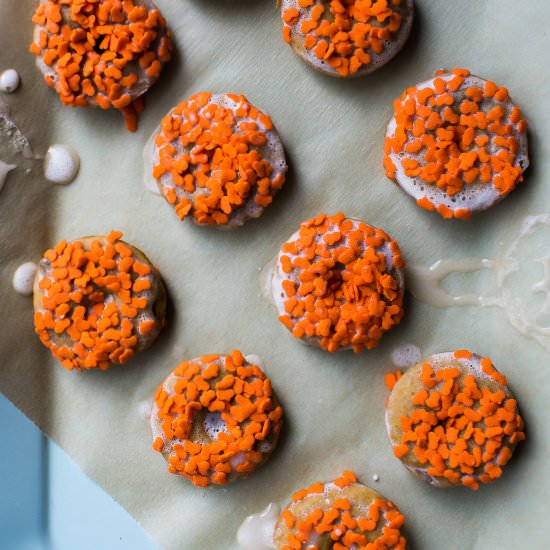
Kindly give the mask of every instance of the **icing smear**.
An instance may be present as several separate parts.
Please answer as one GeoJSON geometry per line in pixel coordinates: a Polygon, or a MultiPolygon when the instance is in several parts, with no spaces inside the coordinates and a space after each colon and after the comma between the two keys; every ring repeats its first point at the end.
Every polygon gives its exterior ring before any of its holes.
{"type": "Polygon", "coordinates": [[[270,503],[263,511],[246,517],[237,532],[237,541],[241,550],[275,550],[275,545],[273,540],[275,525],[280,514],[280,507],[274,503],[270,503]]]}
{"type": "Polygon", "coordinates": [[[6,179],[10,171],[11,171],[17,167],[16,165],[5,163],[4,161],[0,160],[0,191],[1,191],[6,181],[6,179]]]}
{"type": "Polygon", "coordinates": [[[428,267],[410,264],[406,268],[408,289],[419,300],[436,307],[464,306],[495,307],[500,309],[506,316],[509,323],[521,334],[536,341],[545,349],[550,351],[550,240],[548,234],[550,227],[550,212],[530,215],[524,218],[518,234],[508,246],[503,255],[495,259],[479,258],[446,259],[438,261],[428,267]],[[441,285],[444,279],[453,273],[467,273],[476,272],[483,269],[491,270],[495,276],[495,283],[492,289],[493,295],[486,295],[482,293],[470,293],[455,295],[445,290],[441,285]],[[529,279],[541,271],[542,265],[542,279],[529,283],[529,279]]]}

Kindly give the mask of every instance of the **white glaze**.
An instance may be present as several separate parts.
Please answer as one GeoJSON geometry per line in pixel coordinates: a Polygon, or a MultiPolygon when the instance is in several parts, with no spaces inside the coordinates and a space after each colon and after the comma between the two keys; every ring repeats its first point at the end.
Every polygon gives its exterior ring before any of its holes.
{"type": "Polygon", "coordinates": [[[394,366],[404,368],[410,367],[418,362],[422,359],[422,353],[420,349],[416,346],[412,344],[405,343],[395,348],[392,352],[391,359],[394,366]]]}
{"type": "Polygon", "coordinates": [[[144,170],[143,179],[145,187],[148,191],[158,196],[162,196],[157,180],[153,176],[153,172],[154,162],[159,160],[155,158],[155,149],[154,140],[160,131],[160,125],[155,128],[155,129],[144,145],[143,151],[142,156],[143,154],[144,170]]]}
{"type": "Polygon", "coordinates": [[[0,160],[0,191],[1,191],[4,185],[7,178],[8,173],[17,167],[16,166],[16,165],[9,164],[4,162],[5,161],[0,160]]]}
{"type": "Polygon", "coordinates": [[[26,159],[33,159],[40,158],[34,155],[30,142],[17,126],[10,116],[10,107],[1,100],[0,101],[0,136],[5,137],[12,147],[26,159]]]}
{"type": "Polygon", "coordinates": [[[517,236],[506,249],[503,255],[495,259],[469,258],[445,260],[439,260],[429,267],[409,264],[407,268],[407,281],[409,290],[419,300],[436,307],[463,306],[497,307],[502,310],[511,325],[523,336],[536,340],[541,346],[550,352],[550,325],[538,321],[539,315],[550,312],[550,244],[546,246],[543,256],[535,259],[535,263],[541,264],[543,268],[543,277],[529,288],[532,294],[543,294],[540,307],[534,308],[528,304],[529,295],[516,295],[510,287],[509,277],[519,273],[524,261],[519,256],[522,248],[528,245],[528,241],[538,230],[550,228],[550,213],[529,215],[524,218],[517,236]],[[496,279],[492,292],[497,291],[496,296],[488,296],[481,293],[470,293],[456,296],[443,289],[440,283],[451,273],[461,272],[465,273],[478,271],[482,269],[490,269],[494,274],[496,279]]]}
{"type": "Polygon", "coordinates": [[[373,474],[372,479],[374,480],[372,481],[378,482],[380,480],[380,476],[377,474],[373,474]]]}
{"type": "Polygon", "coordinates": [[[33,292],[33,286],[35,277],[38,267],[34,262],[26,262],[19,266],[14,273],[12,281],[13,287],[16,292],[25,296],[30,296],[33,292]]]}
{"type": "Polygon", "coordinates": [[[275,550],[275,545],[273,539],[275,525],[280,513],[280,508],[276,503],[271,503],[261,512],[247,516],[237,531],[237,542],[242,550],[275,550]]]}
{"type": "Polygon", "coordinates": [[[74,180],[79,170],[80,164],[80,159],[78,154],[74,148],[68,145],[54,144],[49,147],[44,160],[44,174],[47,180],[57,184],[68,184],[74,180]]]}
{"type": "Polygon", "coordinates": [[[20,83],[20,79],[19,75],[16,70],[12,69],[8,69],[3,71],[0,75],[0,91],[6,93],[11,93],[15,91],[18,87],[20,83]]]}

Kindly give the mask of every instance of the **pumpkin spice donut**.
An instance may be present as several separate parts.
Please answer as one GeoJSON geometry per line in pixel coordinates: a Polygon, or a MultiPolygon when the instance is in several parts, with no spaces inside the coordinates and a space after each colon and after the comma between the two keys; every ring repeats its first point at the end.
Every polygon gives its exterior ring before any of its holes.
{"type": "Polygon", "coordinates": [[[348,218],[340,213],[333,216],[323,214],[303,222],[298,230],[281,247],[271,281],[272,296],[279,313],[279,319],[291,332],[293,336],[310,345],[316,346],[331,352],[352,349],[356,352],[374,348],[379,342],[383,334],[401,321],[403,313],[404,277],[404,264],[398,244],[383,231],[356,219],[348,218]]]}
{"type": "Polygon", "coordinates": [[[32,19],[35,24],[33,40],[29,50],[37,56],[36,63],[41,71],[48,86],[55,88],[63,104],[74,107],[87,106],[118,109],[124,114],[129,131],[135,131],[137,127],[136,111],[142,110],[141,97],[158,78],[165,63],[170,60],[172,45],[164,18],[151,0],[41,0],[32,19]]]}
{"type": "Polygon", "coordinates": [[[226,355],[212,354],[181,363],[159,386],[154,397],[151,415],[151,426],[153,434],[153,448],[162,454],[169,464],[168,472],[188,478],[195,486],[206,487],[212,484],[223,485],[245,477],[265,462],[275,448],[282,424],[283,411],[273,392],[270,381],[258,365],[259,360],[255,355],[243,356],[237,349],[226,355]]]}
{"type": "Polygon", "coordinates": [[[435,354],[411,367],[405,374],[387,375],[386,382],[391,391],[386,408],[386,426],[394,453],[414,475],[436,487],[443,488],[461,485],[477,490],[480,483],[491,483],[502,475],[502,469],[510,459],[517,444],[525,438],[523,421],[518,412],[517,403],[507,385],[506,377],[496,370],[489,358],[483,358],[466,350],[435,354]]]}
{"type": "Polygon", "coordinates": [[[121,240],[122,233],[112,230],[107,237],[86,237],[70,242],[63,240],[52,249],[46,251],[38,266],[33,292],[35,330],[42,342],[66,369],[107,369],[111,363],[124,364],[137,353],[149,347],[157,337],[164,324],[166,305],[166,293],[158,270],[139,249],[121,240]]]}
{"type": "Polygon", "coordinates": [[[455,69],[450,72],[441,72],[434,78],[407,89],[394,103],[395,113],[386,131],[384,165],[387,176],[400,185],[402,189],[414,198],[419,206],[430,211],[436,211],[444,218],[470,219],[471,213],[485,210],[505,197],[523,180],[523,173],[528,166],[527,122],[522,118],[521,110],[512,102],[507,89],[472,74],[467,69],[455,69]]]}
{"type": "Polygon", "coordinates": [[[387,63],[400,51],[410,35],[414,14],[414,0],[282,0],[283,38],[304,61],[315,69],[331,76],[340,77],[349,77],[362,76],[373,72],[387,63]]]}
{"type": "Polygon", "coordinates": [[[274,541],[276,550],[306,550],[310,549],[357,550],[361,549],[394,550],[405,550],[406,540],[401,531],[405,521],[405,517],[392,502],[386,499],[372,489],[357,482],[355,474],[349,471],[344,471],[341,477],[329,483],[317,483],[294,494],[289,505],[283,511],[275,527],[274,541]]]}
{"type": "Polygon", "coordinates": [[[287,167],[282,142],[269,116],[258,110],[243,95],[225,94],[214,94],[204,92],[196,94],[179,104],[166,115],[154,135],[153,160],[153,176],[157,181],[161,192],[181,220],[189,216],[199,225],[214,225],[220,228],[240,227],[250,218],[258,218],[284,184],[287,167]]]}

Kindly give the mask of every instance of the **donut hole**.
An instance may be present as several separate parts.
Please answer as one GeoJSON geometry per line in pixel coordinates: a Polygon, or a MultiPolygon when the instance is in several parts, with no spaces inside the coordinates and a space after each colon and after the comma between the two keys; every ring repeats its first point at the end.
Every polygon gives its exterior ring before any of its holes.
{"type": "Polygon", "coordinates": [[[204,430],[207,435],[211,440],[216,441],[220,433],[228,433],[225,421],[221,418],[221,414],[218,412],[209,412],[203,414],[203,421],[204,430]]]}
{"type": "Polygon", "coordinates": [[[221,414],[218,412],[212,412],[205,410],[197,410],[193,416],[193,424],[192,431],[190,435],[190,440],[200,442],[203,444],[208,444],[218,440],[218,435],[221,433],[229,433],[226,427],[225,421],[221,418],[221,414]]]}

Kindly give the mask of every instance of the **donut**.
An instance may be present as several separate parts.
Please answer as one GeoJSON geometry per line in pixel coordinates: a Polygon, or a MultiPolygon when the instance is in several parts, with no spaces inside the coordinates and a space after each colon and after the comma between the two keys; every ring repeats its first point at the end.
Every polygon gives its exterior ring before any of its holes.
{"type": "Polygon", "coordinates": [[[365,485],[358,483],[355,474],[345,470],[341,476],[332,482],[315,484],[294,494],[289,505],[284,509],[275,526],[274,536],[275,548],[279,550],[306,550],[310,549],[357,550],[405,550],[407,541],[401,532],[406,517],[400,513],[396,505],[365,485]]]}
{"type": "Polygon", "coordinates": [[[299,57],[316,70],[335,77],[352,77],[363,76],[373,72],[387,63],[401,50],[410,35],[414,14],[414,0],[335,0],[330,2],[326,0],[283,0],[282,5],[283,39],[289,44],[299,57]]]}
{"type": "Polygon", "coordinates": [[[383,231],[356,219],[346,217],[341,213],[331,216],[324,214],[302,222],[299,229],[281,247],[273,273],[271,287],[273,299],[279,313],[279,320],[297,338],[308,344],[331,352],[352,349],[356,352],[374,348],[379,342],[383,334],[401,321],[403,313],[404,277],[404,264],[398,244],[383,231]]]}
{"type": "Polygon", "coordinates": [[[47,250],[39,263],[33,290],[35,331],[42,342],[67,370],[99,369],[104,370],[114,363],[124,364],[137,353],[149,347],[157,337],[164,324],[166,305],[166,293],[158,270],[139,249],[121,240],[122,232],[112,231],[106,236],[85,237],[71,242],[61,241],[54,248],[47,250]]]}
{"type": "Polygon", "coordinates": [[[125,117],[128,129],[134,132],[137,128],[136,110],[142,110],[140,98],[158,78],[165,63],[170,60],[172,47],[171,38],[164,19],[152,0],[41,0],[32,19],[35,26],[30,51],[37,56],[36,61],[37,66],[43,74],[46,84],[56,90],[63,104],[74,107],[87,106],[119,109],[125,117]]]}
{"type": "Polygon", "coordinates": [[[189,479],[195,486],[224,485],[247,476],[265,462],[275,448],[282,424],[283,411],[273,392],[270,380],[258,365],[260,359],[255,356],[243,356],[240,351],[234,350],[228,355],[211,354],[180,363],[156,390],[151,415],[151,427],[153,435],[153,449],[161,453],[167,462],[169,472],[189,479]]]}
{"type": "Polygon", "coordinates": [[[153,158],[153,176],[157,181],[161,192],[181,220],[189,216],[198,224],[229,228],[243,225],[249,219],[258,218],[284,184],[287,167],[282,142],[269,116],[258,110],[243,95],[225,94],[214,94],[203,92],[194,95],[171,110],[164,118],[154,135],[153,158]]]}
{"type": "Polygon", "coordinates": [[[450,72],[438,73],[436,77],[405,90],[400,98],[394,101],[394,114],[386,131],[384,165],[387,176],[397,183],[403,190],[414,198],[419,206],[429,211],[435,211],[445,218],[469,219],[472,212],[484,211],[507,196],[523,179],[523,173],[528,166],[527,122],[522,118],[521,110],[511,101],[507,89],[472,74],[467,69],[455,69],[450,72]]]}
{"type": "Polygon", "coordinates": [[[502,475],[502,469],[509,461],[517,444],[525,438],[523,421],[518,411],[517,403],[507,385],[506,377],[496,370],[489,358],[483,358],[466,350],[458,350],[434,355],[414,365],[401,376],[388,375],[387,383],[391,390],[386,409],[386,426],[394,454],[414,475],[436,487],[445,488],[462,485],[477,491],[480,483],[491,483],[502,475]]]}

